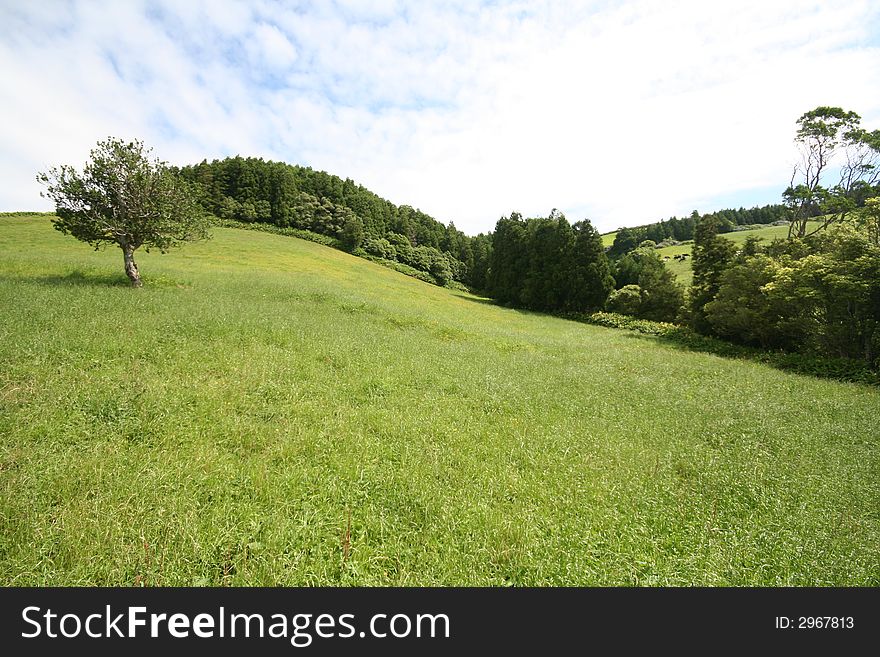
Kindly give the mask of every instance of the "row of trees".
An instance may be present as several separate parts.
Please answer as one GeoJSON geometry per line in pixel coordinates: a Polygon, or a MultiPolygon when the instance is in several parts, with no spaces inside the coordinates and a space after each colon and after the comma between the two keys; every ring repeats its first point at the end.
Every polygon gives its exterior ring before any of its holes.
{"type": "Polygon", "coordinates": [[[111,140],[99,143],[83,173],[65,165],[37,175],[56,204],[55,228],[96,246],[110,241],[122,248],[126,273],[136,287],[141,282],[133,253],[142,246],[163,249],[207,235],[207,212],[244,221],[261,221],[331,234],[356,253],[396,260],[428,273],[440,284],[463,280],[503,302],[542,311],[583,311],[603,308],[660,321],[685,320],[697,331],[760,346],[861,358],[876,365],[880,346],[880,132],[861,129],[859,115],[832,107],[820,107],[799,117],[796,141],[803,157],[784,196],[791,224],[788,238],[764,246],[749,238],[741,250],[722,236],[730,217],[693,214],[693,283],[686,297],[654,250],[655,242],[646,239],[635,247],[629,243],[641,234],[623,229],[607,255],[600,237],[588,219],[572,225],[555,209],[547,218],[501,217],[493,234],[471,238],[407,206],[397,207],[347,180],[309,169],[253,159],[234,158],[173,170],[149,156],[142,143],[111,140]],[[808,235],[806,219],[822,215],[821,228],[808,235]],[[826,178],[833,172],[837,182],[828,185],[826,178]]]}
{"type": "MultiPolygon", "coordinates": [[[[690,216],[681,218],[675,217],[638,227],[625,227],[618,230],[610,252],[612,257],[622,255],[636,248],[647,239],[659,243],[669,240],[686,241],[694,239],[696,226],[701,216],[696,210],[690,216]]],[[[788,221],[790,217],[790,209],[784,204],[772,204],[759,207],[720,210],[703,216],[717,219],[719,232],[725,233],[737,230],[737,226],[765,225],[781,221],[788,221]]],[[[816,207],[811,209],[811,217],[814,217],[821,211],[816,207]]]]}
{"type": "Polygon", "coordinates": [[[486,292],[500,302],[541,311],[581,311],[601,308],[615,284],[599,233],[587,219],[571,225],[562,213],[553,210],[548,217],[523,219],[518,212],[499,219],[493,232],[486,292]]]}
{"type": "Polygon", "coordinates": [[[601,237],[588,219],[571,224],[562,213],[554,209],[548,217],[525,218],[515,212],[499,220],[491,237],[491,247],[485,292],[503,304],[548,312],[582,312],[606,309],[658,321],[675,322],[684,302],[684,290],[656,252],[654,243],[649,241],[618,258],[610,258],[602,243],[601,237]]]}

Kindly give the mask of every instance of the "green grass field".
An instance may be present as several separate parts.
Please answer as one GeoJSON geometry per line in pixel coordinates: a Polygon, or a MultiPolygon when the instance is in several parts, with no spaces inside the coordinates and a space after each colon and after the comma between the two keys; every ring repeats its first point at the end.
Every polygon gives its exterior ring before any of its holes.
{"type": "Polygon", "coordinates": [[[879,389],[793,375],[753,363],[682,351],[645,336],[497,307],[480,298],[429,285],[314,243],[256,232],[217,228],[214,239],[166,255],[140,254],[145,289],[128,289],[118,249],[98,252],[53,230],[46,217],[0,217],[0,585],[880,585],[879,389]]]}

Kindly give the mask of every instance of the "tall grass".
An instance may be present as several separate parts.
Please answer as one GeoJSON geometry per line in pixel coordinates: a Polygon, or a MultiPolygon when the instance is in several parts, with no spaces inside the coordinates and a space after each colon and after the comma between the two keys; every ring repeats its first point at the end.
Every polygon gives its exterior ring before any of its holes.
{"type": "Polygon", "coordinates": [[[257,232],[217,228],[215,238],[167,255],[141,254],[144,290],[128,289],[118,251],[96,252],[52,230],[46,217],[1,217],[0,232],[0,583],[6,585],[880,585],[880,478],[876,388],[796,376],[753,363],[682,351],[620,331],[497,307],[473,296],[432,286],[321,245],[257,232]]]}

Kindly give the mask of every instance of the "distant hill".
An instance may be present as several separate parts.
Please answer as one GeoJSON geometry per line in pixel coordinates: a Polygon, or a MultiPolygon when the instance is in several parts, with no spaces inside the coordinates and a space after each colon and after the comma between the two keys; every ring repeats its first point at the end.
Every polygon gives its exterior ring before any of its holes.
{"type": "Polygon", "coordinates": [[[456,229],[452,221],[445,225],[423,212],[408,205],[397,206],[349,179],[297,165],[238,156],[184,167],[177,171],[185,178],[200,185],[203,192],[202,203],[209,212],[222,219],[310,231],[339,240],[342,246],[353,253],[394,261],[427,273],[442,285],[452,279],[475,289],[484,289],[491,240],[485,235],[471,237],[456,229]]]}
{"type": "Polygon", "coordinates": [[[603,235],[603,243],[608,247],[613,245],[618,232],[626,232],[637,243],[647,239],[658,243],[666,240],[687,241],[693,239],[696,222],[700,217],[713,217],[717,219],[722,233],[734,231],[738,226],[765,225],[788,219],[787,208],[781,204],[772,204],[753,208],[725,209],[701,215],[695,211],[688,216],[680,218],[673,216],[668,219],[633,227],[622,228],[603,235]]]}
{"type": "MultiPolygon", "coordinates": [[[[679,245],[657,248],[657,253],[664,258],[665,263],[676,275],[679,281],[686,285],[690,285],[693,276],[690,258],[693,246],[692,241],[679,245]],[[685,259],[675,257],[684,255],[685,259]]],[[[723,237],[740,244],[750,237],[755,237],[765,242],[775,239],[785,239],[788,235],[788,225],[783,226],[776,226],[756,227],[750,230],[746,230],[724,233],[723,237]]],[[[808,223],[813,227],[818,227],[821,223],[817,221],[808,223]]]]}

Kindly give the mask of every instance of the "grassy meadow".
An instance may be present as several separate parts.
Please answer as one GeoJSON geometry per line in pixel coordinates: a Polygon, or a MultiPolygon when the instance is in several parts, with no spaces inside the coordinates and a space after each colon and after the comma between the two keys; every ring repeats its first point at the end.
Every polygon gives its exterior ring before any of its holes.
{"type": "Polygon", "coordinates": [[[602,243],[604,247],[609,247],[613,245],[617,232],[617,231],[607,233],[601,235],[602,243]]]}
{"type": "Polygon", "coordinates": [[[128,288],[118,248],[98,252],[53,230],[47,217],[5,216],[0,225],[0,585],[880,585],[880,389],[783,373],[755,363],[683,351],[643,336],[495,306],[478,297],[429,285],[352,256],[310,242],[253,231],[215,228],[214,239],[167,254],[139,254],[145,289],[128,288]]]}

